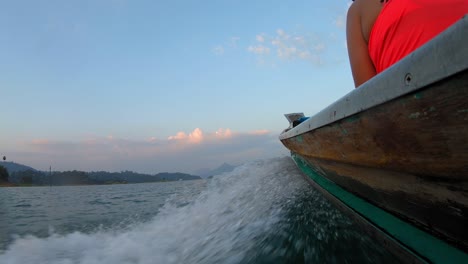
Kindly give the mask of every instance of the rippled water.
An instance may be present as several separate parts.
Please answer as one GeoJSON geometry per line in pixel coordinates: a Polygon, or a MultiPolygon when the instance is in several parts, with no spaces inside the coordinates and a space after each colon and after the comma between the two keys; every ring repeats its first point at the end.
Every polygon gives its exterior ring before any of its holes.
{"type": "Polygon", "coordinates": [[[124,185],[58,187],[0,188],[0,263],[273,263],[395,263],[395,259],[367,236],[327,201],[305,181],[289,157],[253,162],[240,167],[231,173],[206,180],[124,185]]]}

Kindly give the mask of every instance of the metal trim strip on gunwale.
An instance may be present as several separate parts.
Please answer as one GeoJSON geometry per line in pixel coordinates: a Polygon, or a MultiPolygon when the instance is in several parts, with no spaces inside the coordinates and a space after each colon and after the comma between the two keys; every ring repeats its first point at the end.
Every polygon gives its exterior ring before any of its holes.
{"type": "Polygon", "coordinates": [[[468,69],[468,15],[465,15],[462,19],[447,29],[432,40],[383,72],[379,74],[348,94],[299,125],[283,133],[278,138],[285,139],[299,135],[358,113],[424,87],[428,85],[453,75],[462,71],[468,69]]]}

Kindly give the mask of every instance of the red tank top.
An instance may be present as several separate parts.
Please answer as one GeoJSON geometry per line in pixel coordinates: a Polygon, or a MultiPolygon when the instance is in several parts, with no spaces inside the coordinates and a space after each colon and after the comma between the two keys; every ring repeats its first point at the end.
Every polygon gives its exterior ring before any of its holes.
{"type": "Polygon", "coordinates": [[[378,74],[379,73],[392,65],[434,37],[467,14],[468,14],[468,0],[389,0],[384,6],[374,24],[370,34],[368,46],[369,53],[378,74]]]}

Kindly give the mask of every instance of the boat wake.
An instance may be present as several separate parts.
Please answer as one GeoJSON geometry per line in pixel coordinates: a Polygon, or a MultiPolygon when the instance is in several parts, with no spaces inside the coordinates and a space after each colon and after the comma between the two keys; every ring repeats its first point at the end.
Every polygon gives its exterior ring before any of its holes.
{"type": "Polygon", "coordinates": [[[206,188],[194,198],[188,199],[176,194],[169,198],[156,216],[149,221],[135,224],[119,229],[97,231],[90,234],[76,232],[65,234],[52,233],[46,238],[27,236],[18,238],[4,251],[0,253],[0,263],[61,263],[144,263],[228,263],[311,262],[338,261],[348,259],[351,255],[362,262],[380,262],[383,253],[381,249],[376,250],[368,238],[361,235],[347,218],[342,215],[318,193],[308,185],[289,157],[254,162],[238,167],[232,172],[209,179],[206,188]]]}

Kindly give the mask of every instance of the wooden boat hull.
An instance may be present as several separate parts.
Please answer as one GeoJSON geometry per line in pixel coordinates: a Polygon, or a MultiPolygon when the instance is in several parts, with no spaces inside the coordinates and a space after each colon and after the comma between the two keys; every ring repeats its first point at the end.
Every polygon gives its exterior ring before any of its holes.
{"type": "Polygon", "coordinates": [[[468,248],[468,104],[468,70],[460,74],[424,90],[409,94],[402,98],[344,119],[316,130],[282,141],[285,146],[302,157],[329,179],[355,194],[426,229],[435,235],[447,238],[462,247],[468,248]]]}
{"type": "MultiPolygon", "coordinates": [[[[468,261],[468,177],[468,46],[468,17],[427,45],[385,72],[296,127],[285,130],[280,136],[281,142],[318,175],[336,184],[351,194],[381,209],[465,253],[464,261],[468,261]]],[[[366,212],[359,212],[366,219],[366,212]]]]}

